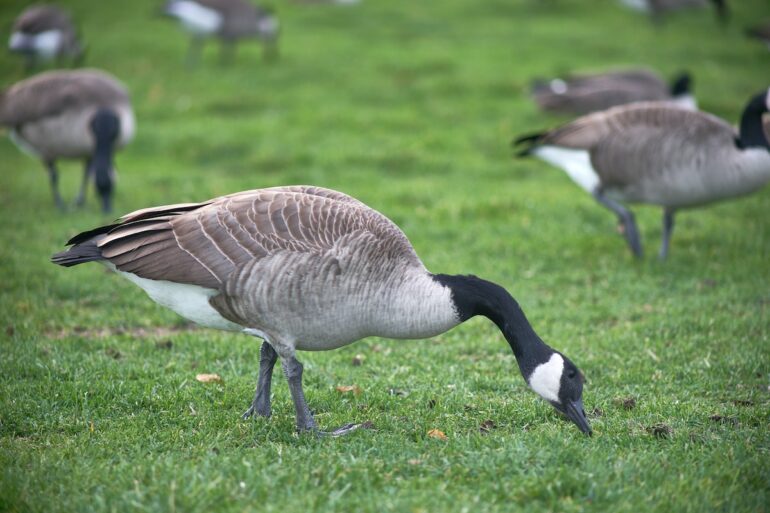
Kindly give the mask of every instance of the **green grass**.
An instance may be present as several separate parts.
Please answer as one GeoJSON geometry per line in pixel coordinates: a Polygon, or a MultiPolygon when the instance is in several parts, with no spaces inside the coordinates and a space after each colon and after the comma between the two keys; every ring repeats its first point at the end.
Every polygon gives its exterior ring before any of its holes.
{"type": "MultiPolygon", "coordinates": [[[[584,398],[596,434],[587,439],[526,388],[503,338],[485,319],[477,319],[433,340],[411,342],[370,339],[336,351],[304,354],[306,394],[322,428],[369,420],[375,427],[338,440],[296,435],[293,410],[284,378],[276,372],[273,419],[244,422],[238,417],[252,397],[257,372],[257,340],[195,328],[148,300],[140,290],[93,264],[65,270],[47,262],[69,236],[104,222],[92,195],[85,209],[61,216],[53,207],[43,167],[2,139],[0,148],[0,511],[410,511],[767,511],[770,498],[770,222],[770,189],[739,200],[679,214],[669,262],[662,264],[653,257],[660,235],[659,209],[636,208],[648,256],[633,262],[609,215],[561,172],[534,160],[511,160],[510,138],[560,122],[538,113],[525,92],[530,78],[572,70],[645,63],[669,76],[686,67],[695,75],[700,107],[735,122],[748,96],[768,86],[767,49],[742,37],[742,27],[770,14],[765,0],[734,0],[732,24],[721,29],[708,11],[674,15],[659,29],[610,0],[368,1],[353,7],[278,3],[284,31],[281,60],[263,64],[258,45],[242,45],[234,67],[220,67],[216,48],[208,47],[201,67],[187,72],[182,64],[186,41],[172,23],[152,16],[157,2],[68,1],[89,43],[88,63],[114,72],[131,88],[138,119],[137,139],[118,156],[117,213],[162,203],[193,201],[248,188],[307,183],[343,190],[381,211],[401,225],[432,271],[476,274],[503,284],[519,299],[542,338],[574,359],[588,377],[584,398]],[[199,372],[220,373],[225,383],[205,386],[194,379],[199,372]],[[360,395],[339,393],[337,385],[359,385],[360,395]],[[427,437],[431,428],[446,432],[446,442],[427,437]],[[478,428],[489,419],[497,426],[486,435],[478,428]]],[[[22,78],[21,62],[0,51],[2,86],[22,78]]],[[[80,176],[80,163],[63,163],[62,193],[73,199],[80,176]]],[[[8,0],[0,5],[0,24],[6,28],[25,2],[8,0]]]]}

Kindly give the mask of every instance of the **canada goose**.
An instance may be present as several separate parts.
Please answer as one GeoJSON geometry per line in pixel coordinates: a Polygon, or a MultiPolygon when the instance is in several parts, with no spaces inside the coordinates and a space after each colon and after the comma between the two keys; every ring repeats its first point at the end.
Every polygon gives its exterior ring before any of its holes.
{"type": "Polygon", "coordinates": [[[729,15],[726,0],[621,0],[621,3],[633,9],[649,13],[654,21],[659,22],[667,12],[696,8],[706,8],[710,2],[716,10],[717,17],[720,22],[726,23],[729,15]]]}
{"type": "Polygon", "coordinates": [[[591,194],[603,205],[618,215],[631,250],[639,258],[643,253],[633,214],[618,202],[654,203],[663,207],[663,237],[659,255],[662,259],[667,256],[675,211],[747,194],[757,190],[770,179],[770,144],[764,133],[762,116],[769,108],[770,94],[766,91],[752,98],[743,111],[739,133],[728,123],[708,113],[688,110],[657,102],[631,104],[584,116],[559,128],[543,133],[519,138],[513,143],[525,145],[519,155],[532,155],[563,169],[580,186],[591,194]]]}
{"type": "Polygon", "coordinates": [[[64,57],[73,59],[77,64],[83,53],[83,49],[78,39],[76,30],[69,15],[60,8],[50,5],[36,5],[25,9],[15,20],[9,42],[9,49],[13,52],[22,53],[26,58],[26,65],[28,70],[34,68],[38,58],[45,60],[64,57]]]}
{"type": "Polygon", "coordinates": [[[575,114],[584,114],[607,109],[614,106],[643,101],[662,101],[669,100],[684,107],[693,109],[697,108],[695,100],[691,93],[691,76],[687,73],[679,74],[670,87],[655,72],[645,69],[630,69],[599,74],[579,75],[548,81],[535,81],[532,92],[537,105],[544,111],[575,114]]]}
{"type": "Polygon", "coordinates": [[[746,29],[746,34],[747,36],[758,40],[762,42],[770,49],[770,21],[765,21],[762,23],[746,29]]]}
{"type": "Polygon", "coordinates": [[[113,153],[132,139],[135,127],[134,115],[126,88],[112,76],[102,70],[51,71],[42,73],[17,83],[0,94],[0,125],[9,127],[11,140],[23,151],[41,159],[47,167],[54,199],[59,209],[65,207],[58,190],[58,175],[55,161],[60,158],[85,158],[84,178],[75,204],[83,205],[88,178],[93,177],[105,212],[110,211],[113,186],[113,153]]]}
{"type": "Polygon", "coordinates": [[[168,0],[164,9],[165,14],[178,19],[182,26],[192,37],[187,60],[189,64],[194,64],[199,59],[205,39],[214,36],[220,39],[222,46],[222,62],[231,60],[235,45],[240,38],[257,37],[263,42],[264,58],[271,58],[277,56],[277,40],[279,33],[279,21],[270,10],[252,5],[248,0],[168,0]]]}
{"type": "MultiPolygon", "coordinates": [[[[162,206],[132,212],[113,224],[78,234],[68,242],[72,247],[51,257],[53,262],[66,267],[99,260],[146,291],[153,300],[202,326],[245,333],[263,339],[256,396],[244,416],[270,416],[270,387],[273,364],[280,357],[295,407],[299,431],[318,429],[302,392],[302,364],[295,358],[295,350],[317,351],[334,349],[369,336],[408,339],[433,337],[476,315],[486,316],[499,327],[513,351],[522,374],[531,388],[569,418],[586,434],[592,433],[582,406],[582,377],[573,362],[541,341],[515,300],[502,287],[476,277],[433,274],[426,269],[402,231],[386,217],[344,193],[311,186],[290,186],[241,192],[199,203],[162,206]]],[[[350,424],[332,434],[342,434],[352,428],[350,424]]]]}

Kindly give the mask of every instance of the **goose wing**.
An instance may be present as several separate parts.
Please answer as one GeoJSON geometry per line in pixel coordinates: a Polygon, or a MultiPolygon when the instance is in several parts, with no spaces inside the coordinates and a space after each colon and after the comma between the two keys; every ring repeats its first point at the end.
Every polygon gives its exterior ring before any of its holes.
{"type": "Polygon", "coordinates": [[[234,271],[255,259],[261,259],[282,251],[321,254],[357,236],[373,237],[387,241],[390,256],[403,259],[412,264],[422,265],[407,238],[397,226],[384,216],[351,197],[331,190],[306,185],[247,191],[217,198],[204,203],[171,205],[137,211],[123,217],[115,224],[85,233],[72,239],[73,251],[83,246],[97,246],[101,259],[107,259],[120,270],[150,279],[192,284],[218,289],[234,271]]]}
{"type": "Polygon", "coordinates": [[[6,90],[0,97],[0,124],[7,126],[18,126],[48,117],[55,116],[69,109],[92,105],[97,106],[106,106],[129,103],[129,97],[125,87],[107,73],[97,70],[79,70],[75,71],[53,71],[43,73],[17,83],[6,90]]]}

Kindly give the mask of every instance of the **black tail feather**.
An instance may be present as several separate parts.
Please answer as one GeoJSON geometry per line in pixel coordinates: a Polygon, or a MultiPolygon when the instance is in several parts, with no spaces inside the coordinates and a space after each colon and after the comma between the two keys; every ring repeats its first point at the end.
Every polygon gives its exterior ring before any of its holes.
{"type": "Polygon", "coordinates": [[[522,135],[511,142],[511,144],[514,148],[522,146],[516,154],[517,157],[525,157],[531,154],[532,150],[536,148],[540,140],[545,134],[544,132],[522,135]]]}
{"type": "Polygon", "coordinates": [[[51,262],[65,267],[69,267],[83,263],[94,261],[103,260],[101,252],[94,241],[88,241],[72,247],[67,250],[52,255],[51,262]]]}

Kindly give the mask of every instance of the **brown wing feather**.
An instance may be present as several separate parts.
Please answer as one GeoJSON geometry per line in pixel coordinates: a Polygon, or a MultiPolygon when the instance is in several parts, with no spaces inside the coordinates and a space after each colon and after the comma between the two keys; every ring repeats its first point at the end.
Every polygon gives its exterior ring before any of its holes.
{"type": "Polygon", "coordinates": [[[403,232],[384,216],[351,197],[335,191],[310,186],[297,186],[254,190],[225,196],[201,203],[163,206],[134,212],[125,216],[106,233],[97,231],[95,241],[103,257],[113,263],[119,270],[134,273],[144,278],[194,284],[209,288],[219,288],[235,270],[254,260],[282,251],[309,253],[322,253],[344,243],[351,234],[366,233],[387,242],[389,258],[401,258],[415,265],[422,265],[403,232]]]}
{"type": "Polygon", "coordinates": [[[13,127],[36,121],[47,117],[59,115],[69,109],[81,108],[87,106],[108,106],[130,103],[127,91],[123,85],[110,75],[98,70],[77,70],[73,71],[51,71],[42,73],[17,83],[6,90],[0,98],[0,124],[13,127]]]}

